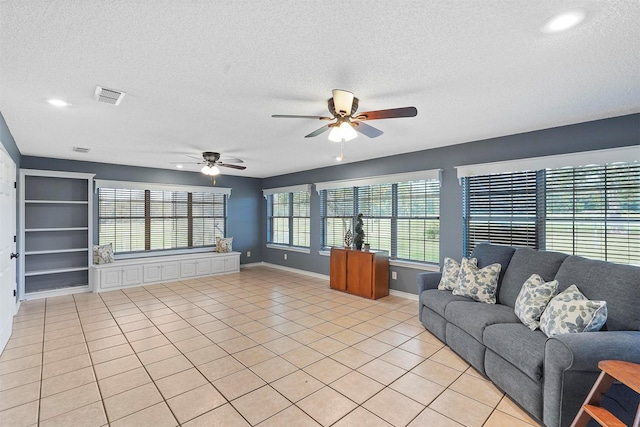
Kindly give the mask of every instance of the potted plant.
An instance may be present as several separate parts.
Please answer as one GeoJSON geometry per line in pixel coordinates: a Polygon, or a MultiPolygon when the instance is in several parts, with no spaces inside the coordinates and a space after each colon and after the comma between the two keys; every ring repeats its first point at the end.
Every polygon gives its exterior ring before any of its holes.
{"type": "Polygon", "coordinates": [[[355,231],[354,242],[357,250],[361,250],[364,242],[365,233],[364,232],[363,225],[364,227],[363,218],[363,214],[359,213],[357,217],[357,223],[355,227],[355,231]]]}
{"type": "Polygon", "coordinates": [[[364,243],[364,251],[368,251],[366,252],[370,251],[370,244],[368,243],[364,243]]]}

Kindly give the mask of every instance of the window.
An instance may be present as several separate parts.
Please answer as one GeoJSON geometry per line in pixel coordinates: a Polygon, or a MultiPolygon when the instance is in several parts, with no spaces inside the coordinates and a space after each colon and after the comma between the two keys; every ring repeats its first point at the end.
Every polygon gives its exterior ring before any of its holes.
{"type": "Polygon", "coordinates": [[[615,163],[603,166],[569,167],[526,172],[467,177],[463,179],[465,238],[465,253],[469,254],[477,242],[488,241],[557,251],[609,261],[632,264],[640,264],[640,163],[615,163]]]}
{"type": "MultiPolygon", "coordinates": [[[[348,229],[354,230],[358,212],[363,214],[365,241],[370,244],[372,249],[384,250],[389,252],[391,258],[401,260],[439,263],[439,179],[421,179],[398,182],[320,189],[323,247],[344,247],[344,236],[348,229]]],[[[383,181],[386,177],[378,177],[375,181],[383,181]]]]}
{"type": "Polygon", "coordinates": [[[121,253],[215,246],[217,237],[225,237],[226,211],[226,194],[201,192],[153,190],[130,188],[120,188],[98,187],[98,239],[100,244],[114,243],[114,252],[121,253]]]}
{"type": "Polygon", "coordinates": [[[267,239],[268,243],[291,246],[304,247],[310,247],[310,195],[309,191],[297,191],[293,192],[271,192],[267,194],[268,218],[268,228],[267,239]]]}

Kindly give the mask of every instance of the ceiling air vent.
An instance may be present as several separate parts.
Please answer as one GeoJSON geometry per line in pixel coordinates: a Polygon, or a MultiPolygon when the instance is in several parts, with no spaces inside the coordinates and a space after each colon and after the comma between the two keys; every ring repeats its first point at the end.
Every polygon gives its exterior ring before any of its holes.
{"type": "Polygon", "coordinates": [[[72,151],[85,154],[89,152],[90,150],[89,148],[79,147],[73,147],[72,151]]]}
{"type": "Polygon", "coordinates": [[[94,97],[97,101],[106,103],[114,105],[119,105],[123,97],[124,97],[125,93],[120,91],[109,89],[97,86],[94,93],[94,97]]]}

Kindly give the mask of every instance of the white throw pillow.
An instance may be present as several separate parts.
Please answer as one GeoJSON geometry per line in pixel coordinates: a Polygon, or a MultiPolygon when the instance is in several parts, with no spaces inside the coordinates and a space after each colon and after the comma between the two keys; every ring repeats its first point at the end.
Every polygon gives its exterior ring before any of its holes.
{"type": "Polygon", "coordinates": [[[233,237],[221,238],[217,237],[219,238],[216,238],[216,252],[223,253],[231,252],[232,250],[232,245],[233,237]]]}
{"type": "MultiPolygon", "coordinates": [[[[453,290],[457,286],[458,278],[460,270],[460,264],[455,260],[449,257],[445,257],[443,266],[441,279],[438,285],[438,290],[453,290]]],[[[473,265],[477,265],[477,258],[472,258],[467,261],[473,263],[473,265]]]]}
{"type": "Polygon", "coordinates": [[[93,263],[97,265],[103,264],[114,263],[114,256],[113,247],[112,243],[104,245],[93,245],[93,263]]]}
{"type": "Polygon", "coordinates": [[[540,319],[540,329],[549,337],[559,334],[596,331],[600,330],[606,321],[608,316],[606,301],[592,301],[587,299],[579,290],[576,285],[571,285],[569,288],[557,295],[549,302],[540,319]]]}
{"type": "Polygon", "coordinates": [[[492,304],[496,304],[496,295],[498,280],[501,268],[499,263],[492,264],[481,269],[465,258],[463,258],[461,265],[457,286],[453,291],[453,295],[457,295],[469,297],[477,301],[492,304]]]}
{"type": "Polygon", "coordinates": [[[534,330],[539,327],[539,319],[551,299],[556,295],[559,283],[555,280],[546,283],[543,278],[537,274],[533,274],[523,285],[515,302],[514,311],[523,324],[534,330]]]}

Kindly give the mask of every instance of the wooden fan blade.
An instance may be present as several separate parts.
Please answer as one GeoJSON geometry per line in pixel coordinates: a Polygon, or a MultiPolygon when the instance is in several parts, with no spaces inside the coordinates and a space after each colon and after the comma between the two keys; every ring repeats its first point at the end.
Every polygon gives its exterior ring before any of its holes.
{"type": "Polygon", "coordinates": [[[320,116],[316,116],[298,115],[282,115],[276,114],[271,116],[273,118],[301,118],[310,119],[327,120],[331,120],[334,118],[320,116]]]}
{"type": "Polygon", "coordinates": [[[325,132],[329,129],[330,125],[326,125],[309,134],[305,136],[305,138],[314,137],[319,135],[325,132]]]}
{"type": "Polygon", "coordinates": [[[415,117],[417,114],[417,109],[414,107],[405,107],[401,108],[389,109],[383,110],[379,110],[360,113],[355,119],[360,120],[372,120],[393,118],[410,117],[415,117]]]}
{"type": "Polygon", "coordinates": [[[169,162],[169,164],[173,164],[192,165],[204,164],[206,162],[169,162]]]}
{"type": "Polygon", "coordinates": [[[246,168],[246,166],[242,166],[231,164],[227,164],[219,162],[218,163],[217,161],[216,166],[220,166],[224,167],[231,168],[239,170],[245,170],[246,168]]]}
{"type": "Polygon", "coordinates": [[[227,163],[243,163],[245,162],[241,159],[237,158],[224,158],[220,161],[227,163]]]}
{"type": "Polygon", "coordinates": [[[383,131],[380,130],[363,122],[358,122],[357,124],[356,122],[355,130],[359,132],[368,137],[373,138],[377,137],[383,134],[383,131]]]}

